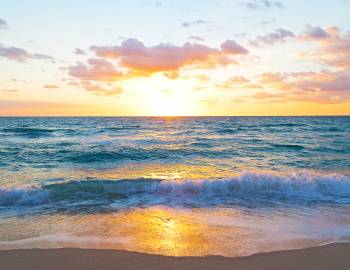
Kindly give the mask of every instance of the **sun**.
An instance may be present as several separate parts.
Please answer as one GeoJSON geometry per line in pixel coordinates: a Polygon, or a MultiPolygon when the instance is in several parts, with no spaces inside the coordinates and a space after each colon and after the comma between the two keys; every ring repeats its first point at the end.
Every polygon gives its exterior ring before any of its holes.
{"type": "Polygon", "coordinates": [[[190,115],[191,111],[190,101],[187,95],[181,91],[171,91],[167,92],[163,91],[159,92],[158,91],[151,94],[147,99],[147,103],[148,107],[149,115],[154,116],[183,116],[190,115]]]}

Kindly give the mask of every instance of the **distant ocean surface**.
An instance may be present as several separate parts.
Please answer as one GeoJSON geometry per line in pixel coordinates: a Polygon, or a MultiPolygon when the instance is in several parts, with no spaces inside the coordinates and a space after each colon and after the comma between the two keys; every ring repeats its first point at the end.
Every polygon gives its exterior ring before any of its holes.
{"type": "Polygon", "coordinates": [[[178,256],[199,255],[212,255],[239,256],[268,251],[308,247],[334,242],[350,241],[350,117],[120,117],[22,118],[0,118],[0,249],[72,247],[91,248],[111,248],[178,256]]]}

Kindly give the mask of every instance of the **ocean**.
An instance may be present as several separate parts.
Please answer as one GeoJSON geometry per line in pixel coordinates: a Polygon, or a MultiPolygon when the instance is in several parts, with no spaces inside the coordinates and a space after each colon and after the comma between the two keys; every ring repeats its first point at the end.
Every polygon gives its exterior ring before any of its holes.
{"type": "Polygon", "coordinates": [[[55,118],[7,117],[0,118],[0,249],[70,247],[120,249],[176,256],[199,256],[208,255],[243,256],[261,252],[309,247],[350,240],[350,117],[59,117],[55,118]]]}

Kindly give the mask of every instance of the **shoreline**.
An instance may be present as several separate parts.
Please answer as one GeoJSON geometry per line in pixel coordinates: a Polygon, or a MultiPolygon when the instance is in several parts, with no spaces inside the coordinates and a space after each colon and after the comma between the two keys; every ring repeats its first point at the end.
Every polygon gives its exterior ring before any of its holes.
{"type": "Polygon", "coordinates": [[[293,270],[332,269],[341,270],[350,269],[350,243],[337,243],[322,246],[302,249],[255,254],[245,257],[232,257],[215,256],[193,257],[173,257],[119,250],[91,249],[64,248],[58,249],[28,249],[6,250],[0,251],[0,270],[18,270],[22,269],[31,270],[57,270],[61,269],[68,270],[123,269],[127,270],[136,269],[169,270],[182,269],[200,269],[207,270],[211,269],[220,270],[232,269],[243,270],[271,270],[276,269],[293,270]]]}

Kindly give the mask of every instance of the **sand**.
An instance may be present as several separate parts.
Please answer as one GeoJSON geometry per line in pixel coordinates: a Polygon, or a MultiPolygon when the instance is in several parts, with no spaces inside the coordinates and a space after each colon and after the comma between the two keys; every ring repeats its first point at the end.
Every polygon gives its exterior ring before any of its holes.
{"type": "Polygon", "coordinates": [[[189,269],[193,270],[197,269],[206,270],[236,269],[241,270],[268,270],[278,269],[285,270],[297,269],[300,270],[319,270],[328,269],[337,270],[350,270],[350,244],[333,244],[325,246],[291,251],[274,252],[263,254],[259,254],[247,257],[237,258],[230,258],[218,256],[198,257],[169,257],[158,255],[143,254],[134,252],[110,250],[76,249],[65,248],[63,249],[34,249],[20,250],[0,251],[0,270],[15,270],[19,269],[34,270],[56,270],[60,269],[67,270],[124,269],[129,270],[133,269],[168,270],[179,269],[184,270],[189,269]]]}

